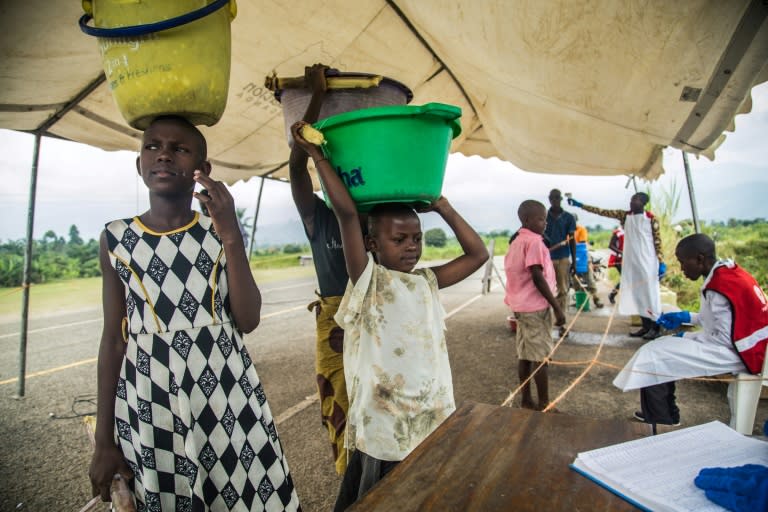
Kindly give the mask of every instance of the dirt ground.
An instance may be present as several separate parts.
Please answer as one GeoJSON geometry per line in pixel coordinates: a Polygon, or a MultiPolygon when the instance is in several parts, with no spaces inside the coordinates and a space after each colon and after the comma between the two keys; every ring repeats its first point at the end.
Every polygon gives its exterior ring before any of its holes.
{"type": "MultiPolygon", "coordinates": [[[[15,385],[0,385],[0,511],[78,511],[91,497],[87,471],[91,452],[80,418],[56,419],[69,414],[74,398],[94,392],[95,364],[87,364],[68,370],[28,380],[26,399],[14,399],[15,385]]],[[[497,288],[448,319],[448,339],[457,405],[467,400],[500,405],[516,386],[516,359],[512,335],[506,323],[507,312],[497,288]]],[[[276,417],[311,395],[313,388],[313,322],[311,316],[298,310],[294,318],[262,324],[260,337],[247,337],[246,344],[255,361],[276,417]],[[263,339],[278,340],[284,345],[278,349],[264,344],[263,339]]],[[[340,480],[333,470],[315,402],[279,424],[278,428],[304,510],[308,512],[331,510],[340,480]]],[[[596,366],[556,407],[563,413],[600,418],[614,418],[632,421],[631,414],[640,405],[638,392],[621,393],[610,384],[617,370],[596,366]]],[[[716,420],[727,423],[729,418],[725,384],[720,382],[682,381],[677,387],[683,427],[716,420]]],[[[591,360],[609,318],[607,309],[583,314],[574,326],[574,333],[555,355],[556,362],[591,360]]],[[[598,360],[622,366],[641,343],[625,336],[630,329],[628,319],[617,317],[609,331],[610,346],[602,347],[598,360]]],[[[583,365],[553,365],[550,369],[550,389],[554,398],[581,373],[583,365]]],[[[768,417],[768,400],[761,400],[755,427],[768,417]]],[[[83,402],[76,410],[82,412],[93,410],[91,403],[83,402]]],[[[519,397],[512,406],[519,407],[519,397]]]]}

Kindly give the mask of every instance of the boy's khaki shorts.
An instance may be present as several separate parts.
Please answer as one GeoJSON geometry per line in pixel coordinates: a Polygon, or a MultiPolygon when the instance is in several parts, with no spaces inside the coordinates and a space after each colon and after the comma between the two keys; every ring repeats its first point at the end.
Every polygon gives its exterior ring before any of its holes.
{"type": "Polygon", "coordinates": [[[515,316],[517,320],[516,345],[518,358],[522,360],[535,361],[543,361],[550,353],[554,345],[554,343],[551,333],[553,322],[551,308],[547,308],[543,310],[532,312],[516,312],[515,316]]]}

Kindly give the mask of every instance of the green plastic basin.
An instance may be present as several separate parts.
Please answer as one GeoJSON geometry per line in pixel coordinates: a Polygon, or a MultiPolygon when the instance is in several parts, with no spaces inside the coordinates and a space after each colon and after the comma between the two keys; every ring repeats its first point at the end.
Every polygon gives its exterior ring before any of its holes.
{"type": "MultiPolygon", "coordinates": [[[[345,184],[359,211],[365,212],[378,203],[401,202],[417,205],[429,204],[440,197],[451,140],[461,133],[460,119],[461,108],[436,102],[420,106],[384,106],[348,112],[327,118],[313,125],[324,134],[327,143],[323,145],[324,154],[345,184]]],[[[323,187],[327,205],[331,205],[323,187]]]]}

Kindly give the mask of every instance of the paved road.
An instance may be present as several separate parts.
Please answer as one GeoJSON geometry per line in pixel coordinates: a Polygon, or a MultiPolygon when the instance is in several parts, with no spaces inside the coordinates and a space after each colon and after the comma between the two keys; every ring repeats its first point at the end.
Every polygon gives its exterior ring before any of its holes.
{"type": "MultiPolygon", "coordinates": [[[[101,311],[94,307],[77,312],[31,319],[29,337],[27,393],[24,400],[11,399],[17,385],[18,321],[0,325],[0,445],[5,453],[0,459],[0,511],[13,510],[22,502],[24,510],[65,510],[78,510],[90,497],[87,469],[91,453],[79,418],[70,416],[74,399],[95,394],[96,357],[101,329],[101,311]]],[[[326,434],[320,423],[314,374],[314,319],[305,306],[314,299],[314,279],[300,279],[263,285],[262,325],[244,339],[264,386],[305,512],[331,510],[340,479],[333,471],[326,434]]],[[[498,282],[490,295],[479,297],[481,271],[459,284],[441,291],[441,298],[449,317],[447,337],[457,404],[467,401],[501,404],[517,384],[514,345],[504,322],[507,311],[498,282]]],[[[637,406],[636,394],[618,392],[610,385],[616,370],[597,366],[558,406],[562,412],[600,418],[629,419],[637,406]]],[[[687,426],[717,419],[728,421],[728,408],[723,386],[707,382],[680,382],[680,404],[687,426]]],[[[570,342],[562,346],[555,359],[562,361],[584,361],[594,356],[596,336],[587,333],[603,333],[610,307],[581,318],[570,342]]],[[[550,392],[557,395],[583,371],[579,366],[554,366],[550,372],[550,392]]],[[[634,344],[608,343],[600,354],[601,361],[621,366],[633,353],[634,344]]],[[[628,319],[618,320],[611,333],[619,336],[629,329],[628,319]]],[[[86,401],[76,412],[89,412],[94,406],[86,401]]],[[[763,403],[759,418],[768,417],[768,403],[763,403]]]]}
{"type": "MultiPolygon", "coordinates": [[[[294,366],[300,363],[314,363],[314,319],[305,307],[315,299],[316,280],[312,278],[274,282],[262,287],[263,304],[261,324],[257,330],[245,337],[245,343],[259,364],[259,372],[272,373],[274,364],[276,374],[286,376],[282,369],[286,359],[294,366]]],[[[96,306],[74,312],[34,318],[30,318],[27,343],[27,381],[43,375],[53,375],[60,372],[70,372],[80,366],[95,365],[102,325],[101,310],[96,306]]],[[[19,321],[0,324],[0,385],[17,387],[19,340],[19,321]]],[[[445,309],[449,312],[480,292],[479,273],[456,286],[440,291],[445,309]]],[[[299,393],[313,394],[313,389],[308,388],[299,393]]],[[[313,377],[310,384],[314,386],[313,377]]]]}
{"type": "MultiPolygon", "coordinates": [[[[96,357],[102,326],[101,308],[91,307],[74,312],[30,319],[28,330],[27,369],[28,375],[33,375],[37,372],[55,370],[60,367],[75,364],[81,364],[96,357]]],[[[301,305],[309,302],[313,295],[314,279],[297,280],[271,283],[262,289],[264,304],[262,315],[265,320],[263,324],[279,322],[283,318],[300,315],[301,305]]],[[[0,364],[0,386],[18,376],[19,322],[0,324],[0,353],[4,354],[0,364]]]]}
{"type": "MultiPolygon", "coordinates": [[[[92,402],[73,403],[80,399],[92,399],[96,389],[96,358],[102,326],[100,307],[90,307],[71,313],[32,318],[29,327],[27,358],[26,399],[18,401],[10,399],[17,389],[19,322],[0,324],[0,418],[0,443],[11,454],[4,462],[0,459],[0,511],[23,502],[27,510],[43,510],[52,499],[64,509],[79,509],[91,495],[86,473],[91,453],[78,419],[69,419],[71,412],[86,413],[94,410],[92,402]],[[18,467],[12,461],[24,460],[23,479],[16,478],[18,467]],[[66,418],[52,423],[48,418],[66,418]]],[[[306,511],[330,510],[340,481],[332,469],[329,444],[319,418],[314,365],[315,337],[314,315],[305,307],[315,299],[315,279],[302,279],[268,283],[262,287],[263,304],[261,325],[244,339],[263,384],[306,511]]],[[[441,297],[447,313],[462,313],[462,306],[477,301],[481,287],[479,273],[459,284],[441,291],[441,297]]]]}

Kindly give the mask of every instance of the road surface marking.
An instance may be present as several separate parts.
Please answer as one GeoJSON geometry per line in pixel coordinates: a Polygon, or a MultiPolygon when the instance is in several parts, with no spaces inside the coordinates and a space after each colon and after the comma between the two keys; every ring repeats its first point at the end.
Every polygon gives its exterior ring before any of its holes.
{"type": "Polygon", "coordinates": [[[263,289],[262,292],[266,293],[279,290],[291,289],[294,288],[301,287],[314,284],[314,281],[310,281],[302,283],[301,283],[279,287],[271,288],[267,289],[263,289]]]}
{"type": "MultiPolygon", "coordinates": [[[[25,379],[51,374],[71,368],[91,363],[96,362],[98,358],[90,358],[61,366],[27,374],[25,379]]],[[[294,415],[308,407],[319,399],[316,394],[293,406],[281,414],[276,420],[278,423],[285,421],[294,415]]],[[[484,295],[477,295],[452,310],[446,314],[446,319],[461,311],[471,304],[480,299],[484,295]]],[[[303,305],[260,316],[262,320],[306,308],[307,307],[303,305]]],[[[38,332],[57,328],[83,324],[101,320],[89,320],[52,327],[47,327],[28,332],[38,332]]],[[[0,385],[10,384],[18,381],[18,377],[12,378],[0,381],[0,385]]]]}
{"type": "Polygon", "coordinates": [[[307,305],[302,305],[267,314],[260,317],[262,320],[265,319],[277,316],[291,312],[303,309],[307,309],[307,305]]]}
{"type": "MultiPolygon", "coordinates": [[[[54,326],[45,327],[27,331],[29,334],[48,331],[65,327],[69,327],[88,324],[102,321],[102,318],[87,320],[65,324],[56,325],[54,326]]],[[[20,336],[21,332],[17,332],[1,335],[0,334],[0,339],[11,337],[20,336]]]]}
{"type": "Polygon", "coordinates": [[[447,319],[459,312],[474,302],[478,300],[484,296],[480,294],[472,298],[455,308],[453,310],[446,314],[445,318],[447,319]]]}
{"type": "Polygon", "coordinates": [[[314,395],[307,397],[302,401],[294,405],[286,410],[275,418],[274,422],[276,426],[279,425],[305,409],[319,400],[318,394],[314,394],[314,395]]]}
{"type": "MultiPolygon", "coordinates": [[[[36,372],[30,373],[25,376],[27,379],[53,373],[64,370],[70,368],[80,366],[86,364],[92,363],[97,361],[97,358],[90,358],[65,365],[49,369],[36,372]]],[[[13,378],[0,381],[0,385],[3,385],[19,381],[17,377],[13,378]]]]}
{"type": "MultiPolygon", "coordinates": [[[[292,406],[279,415],[277,417],[274,421],[276,426],[284,422],[310,406],[319,400],[318,394],[314,394],[314,395],[307,397],[300,402],[292,406]]],[[[446,319],[459,312],[471,304],[483,297],[483,295],[481,294],[470,299],[447,313],[445,317],[446,319]]]]}
{"type": "MultiPolygon", "coordinates": [[[[96,357],[83,360],[61,366],[27,374],[25,379],[49,374],[96,361],[96,357]]],[[[302,309],[306,309],[306,306],[303,305],[260,316],[262,320],[302,309]]],[[[10,384],[18,381],[18,377],[12,378],[0,381],[0,385],[10,384]]],[[[86,323],[92,321],[85,321],[69,324],[61,325],[57,327],[64,327],[86,323]]],[[[49,327],[28,332],[37,332],[52,329],[56,327],[49,327]]]]}
{"type": "MultiPolygon", "coordinates": [[[[74,322],[67,324],[52,325],[47,327],[42,327],[38,329],[32,329],[27,331],[27,334],[32,334],[38,332],[50,331],[64,327],[73,327],[77,325],[81,325],[90,324],[96,322],[101,322],[101,317],[89,320],[83,320],[79,322],[74,322]]],[[[262,290],[266,293],[278,290],[286,290],[290,288],[297,288],[301,286],[305,286],[312,283],[302,283],[298,284],[294,284],[287,286],[282,286],[275,288],[271,288],[268,290],[262,290]]],[[[0,340],[4,338],[10,338],[16,336],[21,336],[21,332],[18,331],[6,334],[0,334],[0,340]]],[[[275,316],[295,310],[291,309],[290,310],[280,311],[266,315],[262,315],[262,318],[268,318],[271,316],[275,316]]],[[[304,299],[295,299],[299,301],[304,299]]],[[[294,302],[292,300],[285,302],[294,302]]]]}

